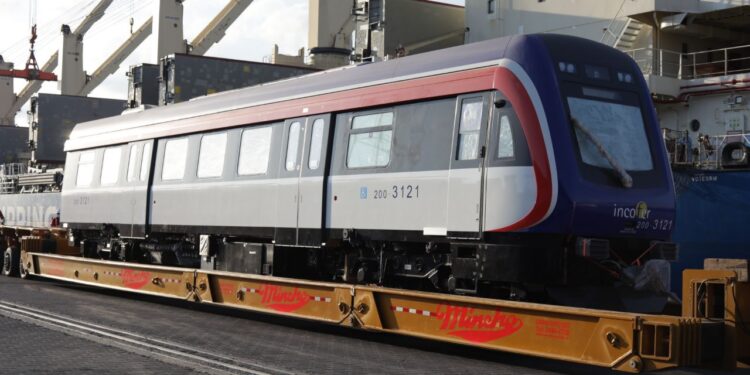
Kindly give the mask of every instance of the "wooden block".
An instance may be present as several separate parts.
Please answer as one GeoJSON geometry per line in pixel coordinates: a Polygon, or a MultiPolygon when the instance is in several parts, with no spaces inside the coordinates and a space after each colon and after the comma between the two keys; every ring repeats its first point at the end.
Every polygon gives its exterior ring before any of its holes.
{"type": "Polygon", "coordinates": [[[704,259],[704,269],[709,270],[729,270],[737,272],[738,282],[748,282],[748,259],[731,259],[709,258],[704,259]]]}

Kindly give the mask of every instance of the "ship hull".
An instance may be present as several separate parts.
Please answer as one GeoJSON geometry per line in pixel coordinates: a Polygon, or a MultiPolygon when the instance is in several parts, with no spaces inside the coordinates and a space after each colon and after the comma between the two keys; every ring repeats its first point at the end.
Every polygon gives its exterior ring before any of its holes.
{"type": "Polygon", "coordinates": [[[60,199],[61,195],[58,191],[49,193],[19,194],[6,194],[0,195],[0,210],[4,219],[4,225],[9,226],[32,227],[48,227],[52,222],[52,220],[59,218],[60,199]]]}
{"type": "Polygon", "coordinates": [[[680,246],[680,260],[672,266],[672,280],[673,290],[681,286],[683,269],[702,269],[704,258],[725,258],[750,259],[750,182],[750,171],[746,170],[737,171],[725,170],[714,171],[696,170],[674,170],[674,177],[677,196],[677,213],[672,240],[680,246]]]}

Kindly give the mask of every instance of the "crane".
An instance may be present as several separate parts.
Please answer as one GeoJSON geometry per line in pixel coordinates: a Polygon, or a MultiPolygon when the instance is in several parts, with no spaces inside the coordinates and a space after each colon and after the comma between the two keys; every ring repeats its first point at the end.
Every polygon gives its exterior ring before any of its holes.
{"type": "Polygon", "coordinates": [[[34,80],[39,81],[56,81],[57,77],[55,74],[47,71],[40,70],[34,53],[34,47],[37,36],[36,30],[38,25],[34,24],[31,29],[31,38],[29,39],[30,45],[30,54],[25,65],[25,69],[21,70],[15,69],[4,69],[0,70],[0,76],[25,79],[30,81],[34,80]]]}
{"type": "MultiPolygon", "coordinates": [[[[5,103],[0,103],[0,124],[13,124],[15,115],[21,108],[41,87],[44,81],[36,80],[30,80],[15,97],[15,99],[6,107],[5,103]]],[[[82,37],[104,14],[107,8],[112,4],[113,0],[100,0],[73,32],[73,33],[82,37]]],[[[58,65],[58,61],[59,51],[55,51],[41,67],[41,72],[50,72],[56,69],[58,65]]]]}
{"type": "MultiPolygon", "coordinates": [[[[219,42],[224,36],[227,30],[254,0],[230,0],[226,5],[188,45],[182,39],[182,0],[157,0],[157,10],[155,15],[147,20],[100,65],[91,75],[85,75],[80,58],[75,61],[66,60],[66,51],[56,51],[42,67],[41,71],[46,72],[56,69],[60,60],[62,67],[61,93],[69,95],[86,96],[108,77],[116,71],[125,58],[147,38],[155,28],[160,37],[157,41],[158,58],[177,52],[188,52],[194,55],[203,55],[213,45],[219,42]],[[163,19],[180,20],[180,22],[157,22],[163,19]]],[[[82,52],[80,41],[93,24],[100,19],[113,0],[101,0],[75,30],[71,32],[63,26],[63,46],[72,49],[73,54],[82,52]]],[[[11,121],[20,109],[41,87],[42,81],[30,81],[18,94],[10,107],[5,111],[0,105],[0,123],[11,121]]]]}
{"type": "Polygon", "coordinates": [[[182,38],[182,0],[159,0],[154,17],[150,18],[118,48],[87,78],[85,83],[80,90],[68,94],[86,96],[107,78],[116,71],[127,56],[136,48],[155,30],[157,34],[157,49],[158,59],[175,52],[188,52],[193,55],[203,55],[214,44],[219,42],[224,36],[226,31],[254,0],[230,0],[227,4],[187,46],[182,38]],[[164,19],[170,19],[170,23],[165,25],[164,19]],[[161,20],[158,24],[156,20],[161,20]]]}

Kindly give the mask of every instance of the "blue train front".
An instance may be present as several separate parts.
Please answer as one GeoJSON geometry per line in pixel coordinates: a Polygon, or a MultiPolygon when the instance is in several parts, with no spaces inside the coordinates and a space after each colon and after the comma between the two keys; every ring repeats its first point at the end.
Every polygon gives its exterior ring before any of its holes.
{"type": "Polygon", "coordinates": [[[618,51],[588,40],[552,35],[516,38],[508,48],[507,57],[518,61],[526,68],[537,89],[548,120],[555,156],[560,187],[555,214],[534,229],[541,231],[565,229],[580,235],[669,240],[673,223],[675,199],[671,174],[649,92],[638,67],[630,58],[618,51]]]}
{"type": "Polygon", "coordinates": [[[674,212],[674,190],[648,92],[635,64],[623,54],[598,43],[565,36],[535,35],[499,39],[377,63],[324,72],[193,100],[184,103],[77,125],[65,147],[68,152],[61,216],[85,256],[289,277],[384,285],[393,287],[616,308],[625,304],[613,290],[662,289],[664,261],[675,256],[675,247],[668,243],[674,212]],[[636,266],[649,263],[647,272],[636,266]]]}
{"type": "MultiPolygon", "coordinates": [[[[675,197],[671,174],[648,89],[636,64],[621,52],[588,40],[557,35],[518,36],[509,42],[504,58],[519,63],[514,73],[524,90],[529,96],[519,95],[518,103],[531,102],[516,112],[528,111],[524,132],[530,149],[541,150],[541,145],[534,147],[535,137],[528,129],[537,124],[542,130],[541,138],[552,157],[540,155],[532,161],[548,161],[549,167],[542,162],[536,181],[538,191],[548,186],[549,212],[541,208],[531,224],[495,229],[497,242],[516,235],[503,235],[509,230],[525,234],[520,237],[531,243],[540,239],[537,235],[552,235],[542,244],[549,250],[561,246],[565,251],[566,274],[555,273],[554,266],[545,274],[558,276],[568,287],[600,285],[631,287],[645,279],[641,266],[650,260],[675,260],[678,249],[669,241],[674,221],[675,197]]],[[[662,261],[651,269],[662,271],[648,283],[653,289],[668,291],[668,266],[662,261]]],[[[564,293],[557,294],[568,303],[590,305],[590,300],[573,301],[564,293]]],[[[502,76],[498,83],[501,92],[514,90],[502,76]]],[[[590,296],[595,299],[606,293],[603,288],[590,296]]],[[[605,307],[612,307],[617,298],[609,298],[605,307]]],[[[554,276],[542,281],[554,285],[554,276]]],[[[546,198],[537,193],[537,204],[546,198]]]]}

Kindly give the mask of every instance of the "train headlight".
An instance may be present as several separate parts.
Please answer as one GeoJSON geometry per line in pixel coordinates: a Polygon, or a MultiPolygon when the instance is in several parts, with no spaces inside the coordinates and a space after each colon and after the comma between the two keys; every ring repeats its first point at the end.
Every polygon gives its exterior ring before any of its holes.
{"type": "Polygon", "coordinates": [[[576,67],[574,64],[565,62],[559,62],[558,65],[559,70],[564,73],[568,73],[572,74],[576,73],[576,67]]]}
{"type": "Polygon", "coordinates": [[[618,71],[617,76],[619,82],[631,83],[633,79],[632,75],[628,73],[619,72],[618,71]]]}

